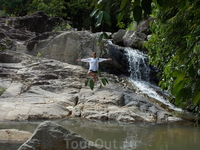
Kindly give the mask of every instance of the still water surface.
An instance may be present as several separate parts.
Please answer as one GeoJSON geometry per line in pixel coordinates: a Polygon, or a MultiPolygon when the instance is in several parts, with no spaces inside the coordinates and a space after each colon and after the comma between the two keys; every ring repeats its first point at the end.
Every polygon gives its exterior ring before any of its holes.
{"type": "MultiPolygon", "coordinates": [[[[165,124],[143,123],[125,123],[113,121],[109,121],[104,122],[100,121],[91,121],[79,119],[65,119],[61,120],[56,120],[55,122],[79,134],[83,137],[94,142],[103,146],[107,146],[109,148],[113,150],[200,150],[200,129],[192,125],[194,124],[184,122],[165,124]]],[[[10,129],[12,128],[33,132],[37,126],[41,122],[0,122],[0,129],[10,129]]],[[[22,144],[12,144],[0,142],[0,150],[15,150],[22,144]]]]}

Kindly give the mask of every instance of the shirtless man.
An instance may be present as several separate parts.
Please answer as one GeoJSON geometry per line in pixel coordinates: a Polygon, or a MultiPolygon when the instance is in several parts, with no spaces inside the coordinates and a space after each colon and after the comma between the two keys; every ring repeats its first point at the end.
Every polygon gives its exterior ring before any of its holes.
{"type": "Polygon", "coordinates": [[[98,58],[97,59],[96,54],[94,51],[92,54],[92,58],[82,59],[77,59],[77,61],[88,62],[89,62],[89,69],[87,75],[91,76],[92,78],[93,76],[94,84],[97,80],[97,75],[98,67],[98,63],[101,62],[105,61],[112,60],[111,58],[106,59],[104,58],[98,58]]]}

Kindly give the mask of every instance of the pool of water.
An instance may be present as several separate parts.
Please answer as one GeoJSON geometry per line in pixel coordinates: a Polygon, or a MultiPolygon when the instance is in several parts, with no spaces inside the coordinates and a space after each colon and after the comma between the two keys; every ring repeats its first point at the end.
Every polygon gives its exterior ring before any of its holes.
{"type": "MultiPolygon", "coordinates": [[[[79,134],[83,137],[96,143],[109,148],[113,150],[189,150],[196,150],[200,148],[200,129],[196,127],[191,123],[184,122],[180,122],[165,124],[143,123],[125,123],[113,121],[106,121],[102,122],[102,121],[77,119],[73,119],[67,118],[69,119],[55,120],[55,122],[79,134]]],[[[0,122],[0,129],[16,129],[33,132],[37,126],[41,122],[37,121],[27,122],[0,122]]],[[[15,150],[22,144],[16,143],[4,143],[0,142],[0,150],[15,150]]]]}

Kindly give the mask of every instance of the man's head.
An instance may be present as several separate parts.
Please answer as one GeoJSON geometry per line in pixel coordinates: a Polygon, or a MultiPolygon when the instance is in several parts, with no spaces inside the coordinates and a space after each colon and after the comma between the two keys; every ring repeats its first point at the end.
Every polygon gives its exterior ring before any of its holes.
{"type": "Polygon", "coordinates": [[[92,55],[93,58],[96,58],[96,52],[93,52],[92,55]]]}

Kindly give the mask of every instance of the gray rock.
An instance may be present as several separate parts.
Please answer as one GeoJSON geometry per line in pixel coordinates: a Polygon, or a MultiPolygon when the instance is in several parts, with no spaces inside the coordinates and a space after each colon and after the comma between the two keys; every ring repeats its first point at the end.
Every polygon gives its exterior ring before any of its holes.
{"type": "MultiPolygon", "coordinates": [[[[0,102],[0,106],[1,106],[0,110],[1,110],[0,120],[12,120],[19,121],[26,120],[45,119],[53,119],[58,118],[56,119],[63,118],[64,118],[70,115],[70,114],[69,110],[62,106],[54,103],[37,103],[31,104],[27,102],[28,103],[23,102],[26,100],[24,99],[19,99],[22,101],[21,103],[17,102],[13,102],[17,99],[7,99],[8,102],[0,102]],[[10,101],[12,102],[9,102],[10,101]]],[[[31,100],[34,101],[33,97],[31,100]]]]}
{"type": "Polygon", "coordinates": [[[170,113],[164,109],[143,96],[135,93],[135,87],[125,78],[120,78],[116,76],[103,73],[103,77],[105,77],[109,80],[109,84],[100,89],[100,79],[97,83],[93,91],[88,87],[83,86],[87,77],[86,74],[87,70],[82,67],[77,65],[73,65],[54,60],[42,58],[38,58],[25,54],[12,51],[6,51],[7,55],[2,55],[8,57],[9,62],[4,63],[0,63],[1,67],[0,78],[0,88],[7,88],[0,97],[0,120],[23,120],[48,119],[63,118],[71,116],[72,117],[78,117],[90,119],[108,120],[131,121],[164,122],[168,121],[166,116],[170,113]],[[15,57],[22,62],[12,63],[15,57]]]}
{"type": "Polygon", "coordinates": [[[120,43],[123,41],[123,36],[125,35],[126,31],[127,30],[121,29],[119,31],[113,34],[112,35],[113,43],[117,43],[115,44],[120,43]]]}
{"type": "Polygon", "coordinates": [[[107,148],[100,146],[93,142],[85,139],[79,135],[55,123],[50,121],[46,121],[46,122],[41,123],[36,129],[35,131],[28,141],[27,141],[17,150],[34,150],[38,149],[43,150],[73,150],[71,149],[78,150],[84,149],[91,150],[107,150],[107,148]]]}
{"type": "Polygon", "coordinates": [[[150,18],[149,18],[146,20],[140,22],[136,29],[137,32],[143,33],[147,35],[151,34],[150,27],[150,22],[154,20],[151,16],[150,18]]]}
{"type": "MultiPolygon", "coordinates": [[[[78,63],[76,60],[76,59],[81,58],[91,57],[92,52],[95,51],[99,57],[100,51],[100,47],[96,44],[97,42],[97,38],[93,36],[90,32],[86,31],[67,31],[60,34],[58,35],[50,41],[49,42],[39,41],[38,42],[30,53],[31,54],[35,54],[36,52],[40,52],[42,56],[48,58],[57,60],[72,64],[76,64],[78,63]]],[[[82,65],[86,66],[85,63],[79,62],[79,64],[84,64],[82,65]]]]}
{"type": "Polygon", "coordinates": [[[57,25],[63,22],[64,22],[61,18],[55,17],[49,17],[48,15],[41,11],[40,11],[33,13],[33,14],[20,17],[10,18],[9,21],[9,25],[11,25],[15,28],[17,29],[24,28],[29,31],[38,33],[42,33],[50,31],[57,25]]]}
{"type": "Polygon", "coordinates": [[[0,143],[1,141],[5,142],[18,143],[23,143],[29,139],[31,137],[32,133],[26,131],[22,131],[14,129],[3,129],[1,130],[0,131],[0,143]]]}
{"type": "Polygon", "coordinates": [[[131,47],[141,49],[145,40],[146,40],[146,35],[143,33],[138,32],[134,31],[127,31],[125,35],[123,37],[123,42],[124,46],[129,47],[131,47]]]}

